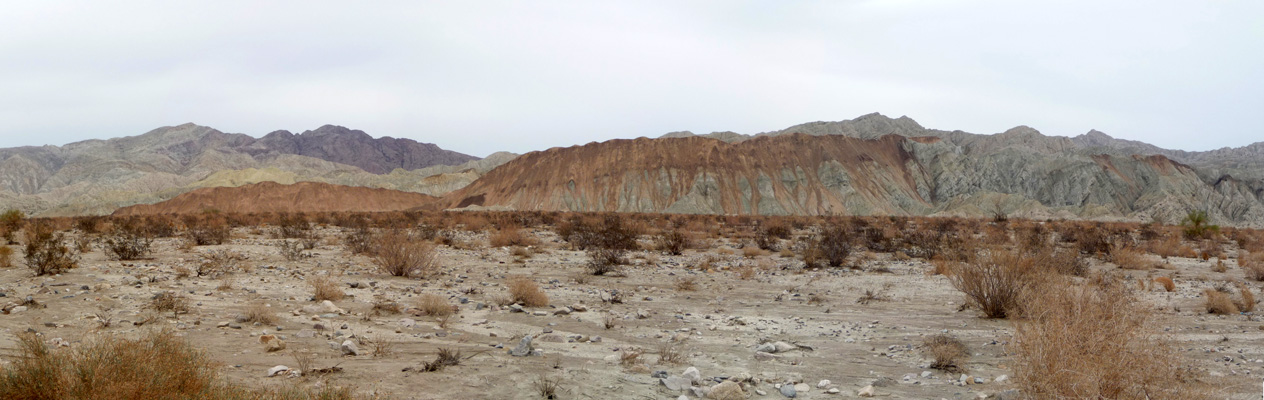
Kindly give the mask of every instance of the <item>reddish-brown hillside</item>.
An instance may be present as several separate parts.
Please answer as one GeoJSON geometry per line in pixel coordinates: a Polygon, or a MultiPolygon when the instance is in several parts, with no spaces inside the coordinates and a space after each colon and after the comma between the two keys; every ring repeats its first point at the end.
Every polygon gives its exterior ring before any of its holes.
{"type": "Polygon", "coordinates": [[[814,136],[795,134],[729,143],[702,137],[620,140],[529,153],[491,171],[467,187],[450,194],[437,204],[444,207],[497,206],[523,210],[619,211],[746,214],[894,213],[920,212],[930,204],[917,193],[919,182],[929,178],[912,159],[907,138],[893,135],[871,140],[840,136],[814,136]]]}
{"type": "Polygon", "coordinates": [[[208,210],[245,213],[266,212],[377,211],[388,211],[403,210],[418,207],[434,201],[435,197],[422,194],[384,189],[345,186],[314,182],[304,182],[288,185],[271,182],[263,182],[239,187],[220,187],[199,189],[156,204],[130,206],[116,210],[113,215],[178,214],[198,213],[208,210]]]}

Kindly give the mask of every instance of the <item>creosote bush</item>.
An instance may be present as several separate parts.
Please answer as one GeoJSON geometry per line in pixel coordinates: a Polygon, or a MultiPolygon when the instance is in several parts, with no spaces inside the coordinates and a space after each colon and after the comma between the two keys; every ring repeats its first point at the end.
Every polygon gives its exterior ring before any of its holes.
{"type": "Polygon", "coordinates": [[[2,239],[8,244],[15,244],[15,237],[17,232],[21,230],[25,223],[26,216],[22,211],[14,209],[9,209],[0,215],[0,239],[2,239]]]}
{"type": "Polygon", "coordinates": [[[969,304],[981,310],[987,318],[1006,318],[1019,305],[1018,300],[1037,275],[1034,259],[1025,256],[1017,251],[1005,251],[993,249],[976,263],[960,263],[950,264],[949,280],[954,287],[964,293],[969,304]]]}
{"type": "Polygon", "coordinates": [[[101,243],[107,254],[112,260],[136,260],[147,256],[151,251],[153,237],[142,229],[135,221],[126,221],[119,225],[116,225],[112,232],[102,238],[101,243]]]}
{"type": "Polygon", "coordinates": [[[416,301],[416,307],[427,315],[437,318],[446,318],[453,315],[457,312],[452,305],[446,299],[441,296],[433,294],[422,294],[416,301]]]}
{"type": "Polygon", "coordinates": [[[46,222],[39,222],[29,225],[25,231],[25,259],[29,267],[34,270],[37,275],[47,275],[58,274],[76,267],[79,259],[77,252],[67,245],[63,233],[55,231],[54,227],[46,222]]]}
{"type": "Polygon", "coordinates": [[[401,231],[392,231],[377,238],[374,242],[371,258],[381,271],[393,276],[406,277],[426,277],[437,271],[439,267],[434,244],[430,242],[416,239],[401,231]]]}
{"type": "Polygon", "coordinates": [[[12,258],[13,250],[6,245],[0,244],[0,268],[9,268],[13,267],[13,263],[12,258]]]}

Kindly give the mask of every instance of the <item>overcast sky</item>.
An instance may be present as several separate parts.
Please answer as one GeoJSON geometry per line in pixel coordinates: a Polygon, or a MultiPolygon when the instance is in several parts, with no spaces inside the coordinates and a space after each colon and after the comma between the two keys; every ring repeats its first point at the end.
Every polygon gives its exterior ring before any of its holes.
{"type": "Polygon", "coordinates": [[[871,112],[910,117],[931,128],[993,134],[1023,124],[1051,135],[1075,136],[1093,129],[1170,148],[1202,150],[1264,141],[1258,117],[1264,102],[1264,2],[1256,0],[1176,1],[985,1],[875,0],[871,1],[661,1],[386,2],[306,1],[103,2],[11,1],[0,4],[0,147],[67,143],[87,139],[137,135],[157,127],[190,122],[257,137],[278,129],[300,132],[330,123],[363,130],[374,136],[406,137],[481,157],[498,150],[522,152],[616,138],[653,137],[675,130],[762,132],[811,121],[849,119],[871,112]]]}

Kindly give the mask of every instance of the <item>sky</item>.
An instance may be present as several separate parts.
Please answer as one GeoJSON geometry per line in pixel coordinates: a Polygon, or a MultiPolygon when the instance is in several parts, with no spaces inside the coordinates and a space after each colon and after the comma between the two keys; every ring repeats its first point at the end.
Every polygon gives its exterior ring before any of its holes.
{"type": "Polygon", "coordinates": [[[907,116],[930,128],[994,134],[1024,124],[1049,135],[1075,136],[1096,129],[1116,137],[1146,141],[1169,149],[1204,150],[1264,141],[1264,131],[1254,119],[1264,105],[1264,2],[1256,0],[1174,1],[990,1],[986,0],[750,1],[227,1],[9,1],[0,5],[0,147],[54,144],[141,134],[155,128],[189,122],[258,137],[275,130],[299,132],[330,123],[364,131],[374,136],[405,137],[480,157],[496,151],[524,152],[618,138],[656,137],[671,131],[759,133],[813,121],[838,121],[877,111],[890,117],[907,116]]]}

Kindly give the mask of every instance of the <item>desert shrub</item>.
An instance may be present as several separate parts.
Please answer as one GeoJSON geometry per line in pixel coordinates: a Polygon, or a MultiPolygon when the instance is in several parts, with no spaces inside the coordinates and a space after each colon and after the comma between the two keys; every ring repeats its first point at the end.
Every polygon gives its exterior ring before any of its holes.
{"type": "Polygon", "coordinates": [[[1170,278],[1166,277],[1156,277],[1152,281],[1162,286],[1166,292],[1171,292],[1175,291],[1175,285],[1174,281],[1170,278]]]}
{"type": "Polygon", "coordinates": [[[456,310],[444,297],[433,294],[424,294],[417,299],[415,304],[417,308],[427,315],[438,318],[447,318],[455,314],[456,310]]]}
{"type": "Polygon", "coordinates": [[[307,256],[304,252],[304,246],[299,241],[285,240],[280,240],[275,243],[279,254],[287,261],[298,261],[307,256]]]}
{"type": "Polygon", "coordinates": [[[430,242],[418,240],[401,231],[393,231],[382,235],[375,240],[371,257],[380,270],[393,276],[408,277],[426,277],[437,271],[439,267],[434,244],[430,242]]]}
{"type": "Polygon", "coordinates": [[[212,245],[221,245],[229,241],[231,233],[231,228],[223,217],[216,215],[208,214],[200,216],[189,216],[184,219],[184,223],[186,227],[185,236],[190,242],[197,246],[212,245]]]}
{"type": "Polygon", "coordinates": [[[678,230],[671,230],[662,232],[654,238],[655,245],[658,250],[670,255],[681,255],[684,250],[691,247],[689,236],[685,233],[678,230]]]}
{"type": "Polygon", "coordinates": [[[1023,255],[1017,251],[994,250],[982,257],[977,263],[960,263],[950,264],[949,280],[954,287],[964,293],[969,304],[981,310],[987,318],[1006,318],[1018,305],[1018,300],[1033,279],[1036,272],[1034,259],[1023,255]]]}
{"type": "Polygon", "coordinates": [[[807,243],[807,247],[804,251],[805,262],[811,267],[827,266],[832,267],[841,267],[845,265],[851,252],[851,246],[849,234],[847,227],[839,223],[831,223],[822,227],[820,233],[816,235],[815,239],[807,243]]]}
{"type": "Polygon", "coordinates": [[[1239,266],[1243,269],[1244,275],[1248,280],[1259,281],[1264,281],[1264,253],[1249,253],[1243,250],[1239,252],[1238,261],[1239,266]]]}
{"type": "Polygon", "coordinates": [[[1236,314],[1240,311],[1228,292],[1212,289],[1206,289],[1204,293],[1206,298],[1205,301],[1205,307],[1209,313],[1221,315],[1229,315],[1236,314]]]}
{"type": "Polygon", "coordinates": [[[540,289],[536,283],[525,277],[515,277],[509,281],[508,286],[511,298],[514,302],[530,307],[543,307],[548,305],[549,301],[547,294],[540,289]]]}
{"type": "Polygon", "coordinates": [[[568,221],[558,225],[556,232],[566,241],[579,250],[586,250],[590,248],[604,248],[626,250],[634,250],[638,248],[636,238],[639,234],[635,227],[623,223],[619,215],[609,213],[598,222],[593,221],[577,216],[568,221]]]}
{"type": "Polygon", "coordinates": [[[964,360],[970,356],[965,344],[955,337],[947,334],[937,334],[926,338],[923,342],[922,349],[925,354],[933,359],[929,367],[953,373],[957,373],[964,372],[964,360]]]}
{"type": "Polygon", "coordinates": [[[247,305],[243,310],[242,315],[246,322],[257,323],[268,325],[274,325],[278,320],[274,311],[265,303],[261,301],[255,301],[247,305]]]}
{"type": "Polygon", "coordinates": [[[1208,215],[1206,211],[1191,211],[1181,222],[1182,228],[1182,232],[1186,238],[1193,240],[1206,239],[1219,230],[1218,226],[1210,224],[1208,215]]]}
{"type": "Polygon", "coordinates": [[[188,313],[190,309],[190,303],[187,297],[173,291],[168,291],[154,295],[146,307],[160,313],[163,312],[172,312],[174,316],[183,313],[188,313]]]}
{"type": "Polygon", "coordinates": [[[521,229],[511,227],[496,230],[489,237],[489,244],[493,247],[520,246],[531,246],[537,244],[534,239],[523,233],[521,229]]]}
{"type": "Polygon", "coordinates": [[[697,291],[697,286],[696,279],[692,277],[681,277],[676,279],[674,285],[677,291],[697,291]]]}
{"type": "Polygon", "coordinates": [[[0,214],[0,237],[9,244],[16,244],[15,239],[16,233],[21,230],[25,222],[26,216],[22,211],[14,209],[10,209],[0,214]]]}
{"type": "Polygon", "coordinates": [[[590,260],[586,265],[588,272],[593,275],[604,275],[617,272],[619,266],[628,262],[625,260],[626,250],[615,248],[594,247],[586,250],[590,260]]]}
{"type": "Polygon", "coordinates": [[[436,372],[441,371],[447,367],[459,365],[462,357],[460,351],[447,348],[438,348],[435,361],[423,362],[421,370],[423,372],[436,372]]]}
{"type": "Polygon", "coordinates": [[[1239,292],[1239,300],[1234,302],[1240,312],[1251,312],[1254,310],[1256,302],[1255,297],[1248,286],[1240,282],[1236,284],[1236,286],[1239,292]]]}
{"type": "Polygon", "coordinates": [[[1117,243],[1112,245],[1112,249],[1109,254],[1109,260],[1120,268],[1124,269],[1139,270],[1146,270],[1155,268],[1157,263],[1153,260],[1147,259],[1146,254],[1134,248],[1117,243]]]}
{"type": "Polygon", "coordinates": [[[63,233],[55,231],[54,227],[46,222],[32,223],[25,231],[25,259],[29,267],[34,270],[37,275],[47,275],[58,274],[76,267],[78,262],[78,255],[75,250],[67,246],[63,233]]]}
{"type": "Polygon", "coordinates": [[[294,239],[304,239],[310,237],[312,233],[312,228],[311,224],[304,215],[298,214],[282,214],[277,222],[277,226],[273,234],[273,238],[294,239]]]}
{"type": "Polygon", "coordinates": [[[211,276],[218,275],[230,272],[243,259],[240,254],[227,250],[214,250],[199,255],[201,259],[197,266],[196,272],[198,276],[211,276]]]}
{"type": "Polygon", "coordinates": [[[136,260],[147,256],[151,251],[153,237],[146,233],[134,222],[126,222],[120,225],[116,225],[112,231],[101,239],[101,243],[105,251],[110,258],[116,260],[136,260]]]}
{"type": "Polygon", "coordinates": [[[337,301],[342,300],[346,296],[337,282],[325,276],[314,276],[308,279],[308,283],[313,289],[313,299],[316,301],[337,301]]]}
{"type": "Polygon", "coordinates": [[[13,267],[13,263],[12,259],[13,249],[5,245],[0,244],[0,269],[9,268],[13,267]]]}
{"type": "Polygon", "coordinates": [[[366,254],[371,252],[373,243],[373,232],[366,224],[352,229],[345,230],[343,234],[343,242],[347,249],[354,254],[366,254]]]}
{"type": "Polygon", "coordinates": [[[1015,381],[1025,395],[1033,398],[1122,399],[1193,399],[1206,398],[1178,352],[1168,344],[1151,323],[1152,312],[1149,307],[1138,302],[1132,293],[1117,284],[1093,285],[1058,282],[1045,286],[1036,294],[1024,299],[1025,320],[1016,323],[1013,343],[1006,349],[1014,354],[1015,381]]]}

